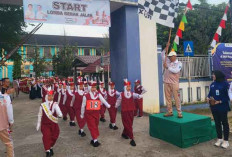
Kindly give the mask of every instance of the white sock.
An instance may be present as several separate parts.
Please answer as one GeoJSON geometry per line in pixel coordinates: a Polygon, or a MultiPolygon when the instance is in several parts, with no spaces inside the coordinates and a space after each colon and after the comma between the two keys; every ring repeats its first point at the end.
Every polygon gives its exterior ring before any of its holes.
{"type": "Polygon", "coordinates": [[[85,131],[82,129],[80,129],[81,133],[85,131]]]}
{"type": "Polygon", "coordinates": [[[75,123],[75,121],[72,121],[72,123],[75,123]]]}
{"type": "Polygon", "coordinates": [[[116,124],[114,123],[112,123],[113,128],[116,124]]]}
{"type": "Polygon", "coordinates": [[[50,152],[50,150],[45,151],[48,152],[50,152]]]}
{"type": "Polygon", "coordinates": [[[92,141],[94,141],[95,144],[98,140],[96,139],[92,141]]]}

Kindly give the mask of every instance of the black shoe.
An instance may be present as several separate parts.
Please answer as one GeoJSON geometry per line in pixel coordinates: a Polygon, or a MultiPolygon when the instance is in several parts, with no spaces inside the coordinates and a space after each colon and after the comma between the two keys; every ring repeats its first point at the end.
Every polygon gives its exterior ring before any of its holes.
{"type": "Polygon", "coordinates": [[[76,126],[75,122],[70,122],[70,126],[76,126]]]}
{"type": "Polygon", "coordinates": [[[82,138],[83,137],[86,136],[85,132],[81,132],[81,130],[79,130],[79,136],[80,134],[82,138]]]}
{"type": "Polygon", "coordinates": [[[132,139],[130,142],[131,146],[136,146],[136,144],[134,140],[132,139]]]}
{"type": "Polygon", "coordinates": [[[113,128],[112,124],[109,124],[109,128],[112,129],[113,129],[113,128]]]}
{"type": "Polygon", "coordinates": [[[113,130],[118,130],[118,127],[115,125],[113,128],[113,130]]]}
{"type": "Polygon", "coordinates": [[[46,157],[51,157],[51,156],[50,152],[46,152],[46,157]]]}
{"type": "Polygon", "coordinates": [[[100,118],[101,123],[102,122],[106,122],[105,118],[100,118]]]}
{"type": "Polygon", "coordinates": [[[67,121],[67,117],[63,117],[63,120],[66,121],[67,121]]]}
{"type": "Polygon", "coordinates": [[[53,149],[50,149],[50,155],[53,156],[54,154],[54,153],[53,149]]]}
{"type": "Polygon", "coordinates": [[[94,141],[92,139],[90,143],[92,146],[94,143],[94,141]]]}
{"type": "Polygon", "coordinates": [[[143,116],[138,116],[136,117],[141,118],[143,116]]]}
{"type": "Polygon", "coordinates": [[[129,139],[130,138],[126,135],[124,134],[120,135],[125,139],[129,139]]]}
{"type": "Polygon", "coordinates": [[[101,145],[98,141],[94,142],[92,145],[95,147],[97,147],[101,145]]]}

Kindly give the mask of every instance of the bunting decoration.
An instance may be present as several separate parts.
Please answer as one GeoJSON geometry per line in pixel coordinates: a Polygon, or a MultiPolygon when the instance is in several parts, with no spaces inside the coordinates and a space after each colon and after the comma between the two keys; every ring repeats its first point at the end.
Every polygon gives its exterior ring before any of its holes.
{"type": "Polygon", "coordinates": [[[182,32],[186,31],[185,30],[185,24],[189,23],[187,21],[186,14],[188,10],[192,10],[193,8],[191,3],[190,0],[188,0],[188,3],[187,3],[185,11],[183,16],[179,25],[179,28],[177,30],[176,36],[173,43],[172,51],[177,51],[177,45],[179,45],[179,40],[182,39],[183,35],[182,37],[182,32]]]}
{"type": "Polygon", "coordinates": [[[225,9],[224,14],[221,20],[218,28],[215,34],[212,42],[211,43],[211,47],[214,48],[219,41],[219,36],[223,35],[222,34],[222,29],[225,29],[226,28],[227,14],[228,10],[230,6],[230,4],[228,3],[225,9]]]}

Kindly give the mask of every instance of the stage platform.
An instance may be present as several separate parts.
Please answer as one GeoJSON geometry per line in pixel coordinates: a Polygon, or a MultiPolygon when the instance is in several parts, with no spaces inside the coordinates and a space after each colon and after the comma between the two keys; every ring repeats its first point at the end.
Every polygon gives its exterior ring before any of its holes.
{"type": "Polygon", "coordinates": [[[216,138],[216,131],[214,122],[211,122],[211,118],[206,116],[199,115],[185,112],[183,112],[183,118],[181,119],[177,118],[177,112],[174,112],[174,116],[170,117],[163,117],[164,113],[154,114],[153,114],[149,116],[150,126],[150,136],[160,139],[175,145],[182,148],[186,148],[200,143],[208,141],[212,139],[216,138]]]}

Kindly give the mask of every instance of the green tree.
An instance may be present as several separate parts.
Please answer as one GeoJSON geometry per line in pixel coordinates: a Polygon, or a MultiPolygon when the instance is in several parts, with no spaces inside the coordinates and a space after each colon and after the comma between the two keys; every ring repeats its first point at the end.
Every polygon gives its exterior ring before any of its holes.
{"type": "MultiPolygon", "coordinates": [[[[180,41],[177,52],[180,54],[183,54],[183,41],[189,40],[194,42],[194,47],[196,55],[197,54],[207,54],[209,49],[215,33],[220,23],[220,21],[224,13],[225,8],[227,3],[223,3],[218,5],[214,5],[208,4],[206,0],[200,0],[200,4],[197,4],[193,6],[194,10],[192,10],[188,11],[186,15],[188,23],[185,26],[185,30],[183,33],[183,37],[180,41]]],[[[161,25],[157,24],[157,38],[158,44],[163,46],[162,47],[164,48],[168,40],[169,28],[161,25]]],[[[232,42],[231,29],[230,23],[231,19],[231,17],[229,13],[227,14],[228,18],[225,31],[224,29],[220,38],[220,42],[232,42]]],[[[175,21],[175,28],[172,30],[171,43],[172,44],[174,40],[179,24],[183,15],[183,10],[184,12],[185,7],[180,8],[179,13],[177,18],[175,21]]]]}
{"type": "Polygon", "coordinates": [[[17,53],[16,53],[13,58],[14,62],[13,67],[13,78],[16,79],[20,77],[21,77],[21,69],[22,61],[21,56],[17,53]]]}
{"type": "MultiPolygon", "coordinates": [[[[21,35],[26,34],[23,29],[27,26],[26,25],[24,21],[23,12],[23,7],[15,5],[10,5],[0,4],[0,22],[1,20],[0,29],[0,48],[6,50],[4,51],[9,52],[14,48],[21,38],[21,35]]],[[[0,56],[2,55],[0,52],[0,56]]],[[[11,57],[14,58],[14,56],[11,57]]]]}
{"type": "Polygon", "coordinates": [[[58,76],[65,77],[72,76],[73,74],[73,62],[75,57],[75,53],[77,48],[76,46],[71,46],[67,44],[68,45],[65,45],[61,48],[59,50],[56,56],[53,56],[52,65],[53,63],[53,72],[58,76]]]}
{"type": "Polygon", "coordinates": [[[31,63],[32,61],[33,69],[34,73],[35,71],[35,76],[36,78],[42,75],[42,73],[46,71],[46,62],[45,57],[41,57],[40,54],[39,49],[40,48],[36,47],[35,46],[34,53],[33,52],[30,58],[31,63]]]}

